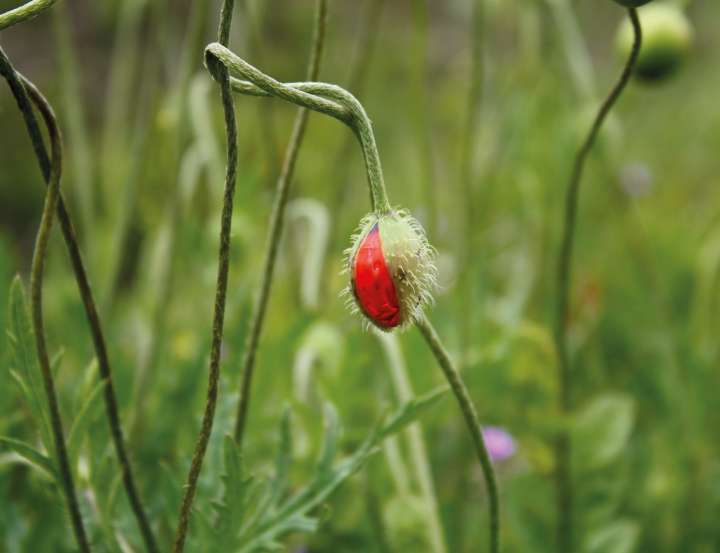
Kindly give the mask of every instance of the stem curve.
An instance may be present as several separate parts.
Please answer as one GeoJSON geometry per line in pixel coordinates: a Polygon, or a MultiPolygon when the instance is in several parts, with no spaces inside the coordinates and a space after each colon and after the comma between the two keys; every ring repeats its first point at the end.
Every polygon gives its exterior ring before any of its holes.
{"type": "MultiPolygon", "coordinates": [[[[384,182],[381,164],[370,120],[361,103],[348,91],[337,85],[326,83],[281,83],[254,67],[228,49],[217,43],[212,43],[206,47],[206,60],[214,59],[231,71],[248,80],[230,79],[235,92],[257,96],[274,96],[303,107],[329,115],[341,121],[350,127],[356,135],[361,145],[367,172],[373,211],[381,215],[391,211],[384,182]]],[[[218,78],[210,68],[213,78],[218,78]]]]}
{"type": "MultiPolygon", "coordinates": [[[[87,318],[97,359],[100,376],[106,383],[104,390],[104,398],[108,420],[114,445],[122,471],[124,484],[128,498],[148,551],[155,553],[157,548],[151,528],[137,491],[130,462],[126,450],[112,378],[112,372],[103,331],[89,279],[85,268],[75,230],[61,192],[58,193],[57,215],[70,260],[71,265],[87,318]]],[[[0,72],[6,80],[22,114],[44,179],[49,186],[51,173],[51,162],[44,144],[41,133],[26,90],[34,85],[15,70],[3,50],[0,47],[0,72]]]]}
{"type": "Polygon", "coordinates": [[[52,107],[32,83],[26,82],[25,87],[32,101],[39,111],[48,130],[51,145],[50,174],[43,210],[34,248],[31,269],[30,290],[31,312],[36,344],[38,361],[41,370],[50,416],[51,427],[55,444],[56,458],[62,480],[61,484],[70,514],[73,530],[80,549],[84,553],[91,551],[83,523],[71,469],[65,440],[62,420],[47,348],[42,301],[44,267],[53,220],[59,198],[62,169],[62,139],[52,107]]]}

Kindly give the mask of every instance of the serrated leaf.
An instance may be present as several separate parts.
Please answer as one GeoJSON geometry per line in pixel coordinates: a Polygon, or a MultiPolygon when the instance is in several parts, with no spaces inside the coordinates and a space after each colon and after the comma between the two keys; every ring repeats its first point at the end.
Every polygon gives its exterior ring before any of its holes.
{"type": "Polygon", "coordinates": [[[46,450],[51,451],[52,445],[48,410],[44,398],[44,389],[39,366],[37,362],[36,346],[25,291],[20,277],[16,276],[11,284],[9,296],[8,337],[11,353],[11,364],[10,371],[11,375],[18,385],[26,403],[32,415],[38,423],[42,442],[46,450]]]}
{"type": "Polygon", "coordinates": [[[236,443],[231,436],[225,436],[223,444],[223,453],[225,468],[225,474],[223,478],[225,488],[222,499],[215,507],[217,513],[216,530],[214,535],[216,547],[221,547],[225,550],[232,551],[238,546],[239,525],[245,521],[246,508],[257,484],[252,477],[244,477],[242,466],[241,456],[236,443]]]}
{"type": "Polygon", "coordinates": [[[51,478],[56,479],[56,471],[51,458],[42,453],[29,444],[13,438],[4,436],[0,436],[0,444],[10,449],[16,453],[32,466],[40,470],[51,478]]]}
{"type": "MultiPolygon", "coordinates": [[[[377,450],[377,446],[386,438],[398,432],[417,419],[425,410],[434,405],[447,390],[447,387],[441,387],[427,394],[409,401],[400,408],[381,425],[372,431],[370,435],[353,454],[339,461],[335,461],[341,429],[337,412],[331,404],[326,404],[324,411],[325,416],[324,421],[325,427],[323,443],[315,468],[314,476],[306,486],[280,504],[277,504],[278,499],[269,503],[260,500],[261,509],[265,512],[254,515],[252,523],[244,527],[241,532],[238,553],[251,553],[275,551],[280,547],[279,540],[285,535],[295,532],[309,533],[316,531],[320,522],[309,514],[323,503],[341,484],[358,471],[377,450]]],[[[284,417],[280,432],[290,432],[284,417]]],[[[284,465],[279,465],[279,470],[284,470],[284,465]]],[[[285,442],[281,437],[281,448],[285,442]]]]}
{"type": "Polygon", "coordinates": [[[574,443],[573,453],[575,458],[573,463],[581,471],[594,470],[605,466],[615,460],[623,450],[630,436],[634,422],[634,401],[628,395],[608,393],[597,397],[575,416],[572,432],[574,443]]]}
{"type": "Polygon", "coordinates": [[[636,548],[640,533],[640,529],[637,523],[629,520],[618,520],[590,533],[587,539],[584,549],[584,553],[632,553],[636,548]]]}

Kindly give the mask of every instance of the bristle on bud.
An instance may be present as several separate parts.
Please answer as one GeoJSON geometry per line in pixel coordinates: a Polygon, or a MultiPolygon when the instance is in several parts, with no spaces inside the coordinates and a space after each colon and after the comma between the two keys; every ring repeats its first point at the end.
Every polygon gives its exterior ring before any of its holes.
{"type": "Polygon", "coordinates": [[[350,277],[350,283],[345,292],[351,309],[362,313],[368,322],[385,331],[407,327],[420,317],[425,306],[433,302],[432,294],[436,286],[437,270],[434,263],[435,251],[429,244],[423,229],[416,219],[404,211],[394,211],[384,215],[369,214],[361,221],[359,229],[353,238],[353,244],[346,252],[346,269],[350,277]]]}

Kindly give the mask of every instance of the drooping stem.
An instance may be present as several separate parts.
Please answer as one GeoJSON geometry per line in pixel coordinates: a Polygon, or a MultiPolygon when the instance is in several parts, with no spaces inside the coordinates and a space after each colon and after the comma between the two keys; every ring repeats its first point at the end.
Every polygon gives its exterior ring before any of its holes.
{"type": "Polygon", "coordinates": [[[75,488],[64,435],[62,420],[47,348],[42,301],[44,266],[53,220],[59,197],[62,168],[62,140],[55,116],[48,102],[31,83],[25,83],[25,87],[31,99],[38,109],[47,127],[50,139],[51,149],[50,173],[45,201],[32,259],[30,287],[31,312],[37,350],[38,362],[41,370],[50,416],[51,427],[55,444],[55,451],[63,489],[77,542],[82,552],[90,552],[90,547],[84,527],[75,488]]]}
{"type": "MultiPolygon", "coordinates": [[[[301,106],[295,118],[291,138],[286,150],[281,173],[278,179],[275,199],[271,215],[265,252],[262,277],[259,290],[254,304],[242,362],[240,393],[234,433],[238,448],[242,449],[245,426],[247,419],[256,354],[265,316],[283,229],[290,184],[299,152],[307,125],[309,111],[301,106]]],[[[307,81],[316,81],[318,77],[323,49],[327,17],[327,0],[317,0],[315,16],[314,32],[307,74],[307,81]]]]}
{"type": "Polygon", "coordinates": [[[499,495],[497,482],[490,458],[482,436],[482,430],[476,409],[462,378],[444,347],[437,333],[427,317],[423,315],[417,320],[416,324],[435,357],[452,389],[461,410],[473,442],[482,471],[487,490],[489,503],[490,553],[499,553],[499,495]]]}
{"type": "MultiPolygon", "coordinates": [[[[237,144],[237,131],[232,94],[227,69],[222,66],[213,68],[219,80],[224,116],[227,145],[227,160],[218,257],[218,269],[214,309],[207,396],[201,428],[191,463],[180,511],[177,528],[172,551],[176,553],[183,552],[198,480],[209,441],[211,436],[217,400],[220,371],[220,361],[229,270],[230,244],[238,153],[237,144]]],[[[234,4],[234,0],[223,0],[218,31],[218,42],[223,45],[228,45],[234,4]]]]}
{"type": "MultiPolygon", "coordinates": [[[[601,106],[587,137],[577,153],[568,186],[565,201],[563,234],[557,269],[557,302],[555,308],[554,337],[558,363],[559,397],[558,396],[560,414],[568,415],[572,408],[572,393],[571,370],[567,340],[567,318],[571,279],[573,245],[575,236],[580,183],[586,160],[605,119],[629,81],[639,53],[642,41],[642,33],[637,11],[633,8],[627,8],[634,32],[634,43],[629,57],[619,80],[601,106]]],[[[555,446],[556,462],[557,522],[557,538],[559,553],[569,553],[573,552],[573,497],[570,436],[567,431],[562,431],[557,438],[555,446]]]]}
{"type": "Polygon", "coordinates": [[[0,30],[4,29],[26,20],[31,19],[37,16],[42,12],[53,5],[58,0],[32,0],[16,8],[10,10],[4,13],[0,14],[0,30]]]}
{"type": "MultiPolygon", "coordinates": [[[[246,81],[231,79],[233,90],[240,93],[258,96],[274,96],[295,104],[329,115],[347,124],[355,133],[362,147],[367,173],[373,211],[380,215],[391,211],[384,182],[380,160],[370,120],[361,104],[351,93],[336,85],[324,83],[281,83],[257,69],[220,44],[212,43],[206,49],[206,58],[210,60],[215,59],[232,72],[242,76],[246,81]]],[[[216,80],[218,75],[209,67],[216,80]]]]}
{"type": "MultiPolygon", "coordinates": [[[[107,416],[115,449],[122,471],[123,481],[130,504],[137,521],[147,549],[151,552],[158,551],[152,531],[137,491],[129,459],[125,447],[125,442],[118,412],[117,401],[112,379],[112,372],[103,331],[90,283],[83,261],[73,224],[61,193],[58,191],[57,215],[89,326],[97,359],[100,376],[105,383],[104,396],[107,416]]],[[[49,185],[51,176],[51,162],[42,139],[41,133],[27,93],[33,88],[31,83],[15,71],[5,54],[0,47],[0,72],[7,81],[23,116],[43,177],[49,185]]]]}

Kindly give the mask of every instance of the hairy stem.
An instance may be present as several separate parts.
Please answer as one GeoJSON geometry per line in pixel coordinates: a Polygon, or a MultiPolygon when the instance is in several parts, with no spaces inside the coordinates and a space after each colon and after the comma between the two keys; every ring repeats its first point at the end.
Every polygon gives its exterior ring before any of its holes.
{"type": "Polygon", "coordinates": [[[233,90],[240,93],[258,96],[274,96],[284,100],[331,116],[347,124],[355,133],[362,147],[367,173],[373,210],[380,215],[391,211],[385,187],[380,160],[370,120],[361,104],[351,93],[336,85],[324,83],[281,83],[257,69],[220,44],[212,43],[205,49],[210,71],[217,80],[218,74],[212,70],[211,63],[213,59],[217,60],[228,69],[248,80],[231,79],[233,90]]]}
{"type": "Polygon", "coordinates": [[[489,503],[490,553],[499,553],[499,495],[497,482],[490,458],[483,439],[482,430],[476,410],[472,400],[459,372],[454,365],[430,321],[423,315],[416,324],[435,357],[453,391],[462,412],[478,457],[487,489],[489,503]]]}
{"type": "MultiPolygon", "coordinates": [[[[57,214],[78,289],[81,297],[88,322],[98,363],[100,377],[105,382],[104,397],[106,412],[116,453],[122,470],[123,481],[128,498],[148,551],[155,552],[157,548],[150,525],[139,496],[128,456],[125,448],[125,444],[112,377],[112,373],[105,338],[87,273],[83,261],[73,224],[61,193],[58,191],[57,214]]],[[[31,83],[14,70],[4,52],[0,48],[0,71],[6,79],[10,87],[25,121],[41,171],[46,182],[50,185],[51,173],[51,162],[48,156],[37,121],[33,112],[27,92],[34,88],[31,83]]]]}
{"type": "Polygon", "coordinates": [[[4,13],[0,14],[0,30],[2,30],[23,21],[31,19],[37,16],[42,12],[53,5],[58,0],[32,0],[16,8],[10,10],[4,13]]]}
{"type": "Polygon", "coordinates": [[[42,301],[44,266],[55,211],[58,203],[62,170],[62,140],[55,116],[50,105],[37,89],[27,81],[24,85],[32,101],[39,110],[48,130],[51,146],[50,172],[44,206],[38,231],[32,260],[30,286],[31,311],[39,364],[41,369],[50,415],[50,420],[55,446],[56,459],[75,537],[82,552],[90,552],[90,547],[82,519],[65,442],[62,420],[47,348],[42,301]]]}
{"type": "MultiPolygon", "coordinates": [[[[572,408],[572,393],[571,370],[567,340],[567,317],[570,292],[573,245],[575,235],[580,184],[586,160],[605,119],[629,81],[641,47],[642,34],[637,11],[633,8],[627,8],[634,32],[634,43],[629,57],[619,80],[601,106],[588,135],[577,153],[566,193],[562,242],[558,260],[557,273],[557,302],[555,307],[554,338],[558,363],[559,397],[559,411],[564,415],[569,414],[572,408]]],[[[557,534],[558,552],[563,553],[573,552],[573,497],[570,436],[566,430],[557,437],[555,446],[556,464],[557,522],[557,534]]]]}
{"type": "MultiPolygon", "coordinates": [[[[207,395],[201,429],[192,459],[181,507],[172,552],[178,553],[183,552],[198,480],[209,441],[211,436],[217,400],[227,290],[229,270],[230,244],[238,156],[237,141],[237,126],[235,118],[234,107],[228,72],[224,66],[214,68],[219,80],[224,114],[227,148],[227,161],[219,243],[218,268],[214,309],[207,395]]],[[[234,4],[234,0],[223,0],[218,31],[218,42],[224,46],[228,44],[234,4]]]]}
{"type": "MultiPolygon", "coordinates": [[[[266,311],[283,228],[290,184],[299,152],[307,125],[309,111],[305,108],[300,108],[295,118],[291,138],[286,150],[281,173],[278,180],[266,245],[262,278],[253,309],[248,336],[246,341],[242,364],[240,392],[234,434],[239,450],[242,447],[251,393],[251,388],[257,350],[266,311]]],[[[327,0],[317,0],[313,39],[307,73],[307,81],[317,81],[322,57],[327,17],[327,0]]]]}

